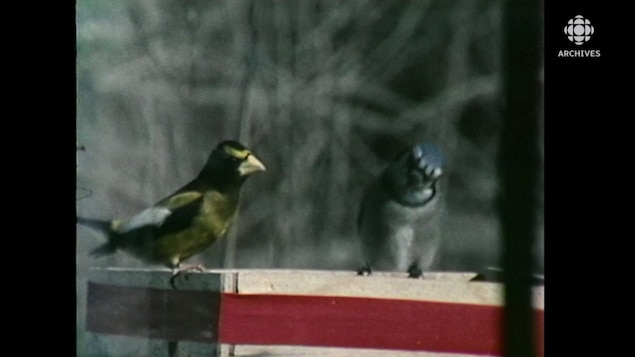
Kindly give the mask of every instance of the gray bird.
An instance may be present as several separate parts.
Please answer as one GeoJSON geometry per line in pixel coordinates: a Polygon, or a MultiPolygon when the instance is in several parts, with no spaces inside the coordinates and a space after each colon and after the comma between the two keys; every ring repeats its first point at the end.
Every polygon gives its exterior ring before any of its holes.
{"type": "Polygon", "coordinates": [[[410,277],[417,278],[430,267],[434,260],[440,244],[440,239],[438,229],[441,198],[438,181],[444,171],[444,159],[441,151],[437,146],[430,144],[418,144],[410,147],[402,153],[372,181],[363,193],[358,216],[358,231],[364,263],[358,274],[365,275],[370,274],[371,270],[396,271],[407,271],[410,277]]]}

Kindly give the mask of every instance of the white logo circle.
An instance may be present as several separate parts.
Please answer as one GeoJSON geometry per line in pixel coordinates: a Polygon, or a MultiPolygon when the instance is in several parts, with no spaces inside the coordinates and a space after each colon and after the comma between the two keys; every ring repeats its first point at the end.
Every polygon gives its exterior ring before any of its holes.
{"type": "Polygon", "coordinates": [[[574,17],[574,18],[569,20],[567,26],[564,27],[564,32],[569,40],[577,45],[580,45],[587,41],[589,41],[591,36],[594,32],[594,28],[591,24],[589,20],[584,18],[581,14],[574,17]]]}

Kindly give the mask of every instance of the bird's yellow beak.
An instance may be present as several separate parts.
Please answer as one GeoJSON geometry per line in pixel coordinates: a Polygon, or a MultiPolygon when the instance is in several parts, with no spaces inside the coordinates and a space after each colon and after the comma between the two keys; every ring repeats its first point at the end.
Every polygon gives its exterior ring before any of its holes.
{"type": "Polygon", "coordinates": [[[260,171],[264,171],[267,169],[262,162],[251,153],[240,165],[238,168],[240,176],[244,176],[260,171]]]}

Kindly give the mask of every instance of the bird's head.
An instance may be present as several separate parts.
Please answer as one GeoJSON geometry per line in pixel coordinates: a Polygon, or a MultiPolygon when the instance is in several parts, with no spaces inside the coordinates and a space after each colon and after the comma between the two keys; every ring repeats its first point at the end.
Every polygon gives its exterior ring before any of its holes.
{"type": "Polygon", "coordinates": [[[386,170],[384,176],[384,183],[398,200],[404,203],[415,205],[425,202],[435,194],[435,184],[442,175],[444,171],[444,158],[442,152],[436,145],[424,143],[422,144],[414,145],[401,152],[396,159],[386,170]]]}
{"type": "Polygon", "coordinates": [[[249,176],[254,173],[267,170],[265,166],[252,152],[239,142],[232,140],[227,140],[218,144],[215,149],[211,153],[203,171],[202,175],[208,176],[215,181],[222,183],[242,182],[249,176]]]}
{"type": "Polygon", "coordinates": [[[412,146],[404,155],[406,158],[406,162],[411,184],[426,185],[437,180],[443,173],[444,159],[441,150],[436,146],[432,144],[421,144],[412,146]]]}

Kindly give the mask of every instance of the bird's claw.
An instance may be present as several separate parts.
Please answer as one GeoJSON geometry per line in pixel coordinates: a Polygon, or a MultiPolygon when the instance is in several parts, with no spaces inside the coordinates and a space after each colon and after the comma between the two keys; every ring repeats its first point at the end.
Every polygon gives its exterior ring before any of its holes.
{"type": "Polygon", "coordinates": [[[369,276],[372,274],[372,270],[371,270],[370,266],[364,266],[357,271],[357,275],[362,276],[369,276]]]}
{"type": "Polygon", "coordinates": [[[415,263],[414,263],[410,265],[407,271],[408,273],[408,277],[411,278],[418,278],[422,277],[423,273],[422,269],[415,263]]]}
{"type": "MultiPolygon", "coordinates": [[[[173,271],[172,275],[170,279],[170,285],[173,289],[177,289],[175,282],[176,282],[176,278],[186,271],[186,273],[193,272],[204,272],[205,270],[204,266],[200,264],[198,264],[194,265],[180,266],[173,269],[173,271]]],[[[185,275],[185,279],[187,280],[187,275],[185,275]]]]}

